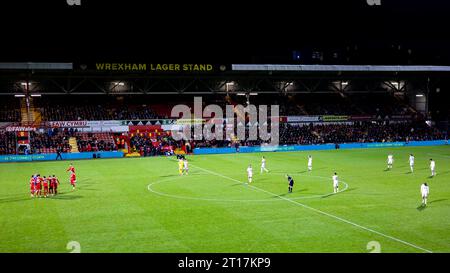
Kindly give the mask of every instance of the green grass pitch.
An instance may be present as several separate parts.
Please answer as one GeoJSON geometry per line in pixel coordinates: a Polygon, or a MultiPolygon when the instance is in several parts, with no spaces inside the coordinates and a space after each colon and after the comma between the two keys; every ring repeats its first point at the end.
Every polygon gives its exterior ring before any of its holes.
{"type": "Polygon", "coordinates": [[[172,157],[87,160],[73,162],[77,172],[78,189],[72,191],[68,181],[68,161],[0,164],[0,252],[70,252],[67,247],[70,241],[80,242],[81,252],[364,252],[370,252],[373,246],[379,246],[380,252],[450,252],[450,146],[429,147],[344,150],[248,154],[189,156],[190,172],[188,176],[179,177],[177,163],[172,157]],[[56,174],[62,182],[59,196],[47,199],[29,198],[29,175],[39,172],[42,176],[56,174]],[[420,184],[427,181],[431,187],[428,208],[421,208],[420,184]],[[332,196],[332,175],[335,170],[339,174],[342,192],[332,196]],[[250,186],[245,184],[247,164],[253,164],[254,180],[250,186]],[[286,172],[295,179],[294,193],[287,194],[286,172]],[[408,153],[414,153],[416,158],[416,172],[409,173],[408,153]],[[388,152],[394,153],[394,169],[385,172],[388,152]],[[430,178],[429,160],[431,156],[436,162],[437,177],[430,178]],[[269,173],[260,174],[261,155],[266,156],[269,173]],[[313,172],[307,172],[307,154],[313,155],[313,172]]]}

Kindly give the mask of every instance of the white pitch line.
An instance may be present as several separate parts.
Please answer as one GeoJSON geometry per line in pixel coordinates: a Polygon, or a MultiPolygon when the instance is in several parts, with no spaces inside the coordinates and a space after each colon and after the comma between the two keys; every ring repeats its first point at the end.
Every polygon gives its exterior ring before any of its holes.
{"type": "MultiPolygon", "coordinates": [[[[432,251],[413,244],[394,237],[363,226],[342,218],[320,210],[306,205],[301,203],[265,190],[252,185],[247,185],[254,189],[277,197],[302,207],[313,211],[318,213],[335,219],[351,225],[373,233],[392,240],[403,244],[423,251],[428,253],[432,253],[432,251]]],[[[214,172],[191,164],[191,166],[195,167],[208,173],[230,180],[241,183],[243,182],[230,177],[225,176],[219,173],[214,172]]]]}

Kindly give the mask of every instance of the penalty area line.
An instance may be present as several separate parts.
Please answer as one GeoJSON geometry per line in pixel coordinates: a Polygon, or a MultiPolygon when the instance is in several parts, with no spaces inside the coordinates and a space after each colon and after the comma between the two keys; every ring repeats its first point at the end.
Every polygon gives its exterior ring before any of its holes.
{"type": "MultiPolygon", "coordinates": [[[[364,226],[358,224],[345,219],[323,211],[309,206],[294,200],[281,196],[252,185],[247,185],[256,190],[266,193],[284,200],[315,212],[329,217],[334,219],[348,224],[353,226],[378,235],[392,240],[414,248],[428,253],[432,253],[432,251],[421,247],[389,235],[380,232],[364,226]]],[[[191,166],[199,169],[205,172],[236,182],[243,183],[243,182],[233,178],[220,174],[191,164],[191,166]]]]}

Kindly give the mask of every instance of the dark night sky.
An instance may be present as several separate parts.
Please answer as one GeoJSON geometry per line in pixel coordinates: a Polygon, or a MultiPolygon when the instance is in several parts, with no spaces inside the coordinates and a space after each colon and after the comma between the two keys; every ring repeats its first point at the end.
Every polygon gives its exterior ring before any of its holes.
{"type": "Polygon", "coordinates": [[[382,7],[367,6],[366,0],[325,1],[321,0],[299,1],[288,0],[266,1],[162,1],[157,4],[149,4],[157,1],[124,1],[82,0],[82,7],[68,7],[65,0],[45,1],[11,1],[9,4],[1,3],[1,21],[1,38],[0,61],[50,61],[131,60],[215,62],[252,62],[252,56],[288,56],[292,50],[307,47],[336,48],[356,43],[379,54],[376,49],[394,43],[401,43],[420,51],[443,55],[448,54],[449,42],[446,19],[450,10],[448,1],[436,0],[419,1],[413,0],[382,0],[382,7]]]}

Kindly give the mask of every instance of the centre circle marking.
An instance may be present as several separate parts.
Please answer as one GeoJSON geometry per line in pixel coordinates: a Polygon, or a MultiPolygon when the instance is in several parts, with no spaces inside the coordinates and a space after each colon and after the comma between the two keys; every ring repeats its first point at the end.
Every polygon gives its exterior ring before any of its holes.
{"type": "MultiPolygon", "coordinates": [[[[205,201],[226,202],[267,202],[284,201],[280,198],[260,199],[243,199],[221,198],[194,197],[180,195],[176,195],[162,192],[156,190],[151,187],[154,185],[169,182],[182,178],[179,176],[176,177],[173,177],[161,180],[151,183],[147,187],[148,191],[161,196],[178,199],[197,200],[205,201]]],[[[320,195],[300,196],[291,198],[287,198],[291,200],[304,199],[313,199],[326,197],[339,194],[347,190],[349,185],[344,181],[338,182],[345,185],[343,189],[336,193],[328,193],[320,195]]],[[[315,177],[324,179],[328,179],[328,177],[309,175],[309,177],[315,177]]],[[[243,186],[247,183],[242,183],[243,186]]],[[[278,197],[283,195],[277,195],[278,197]]]]}

